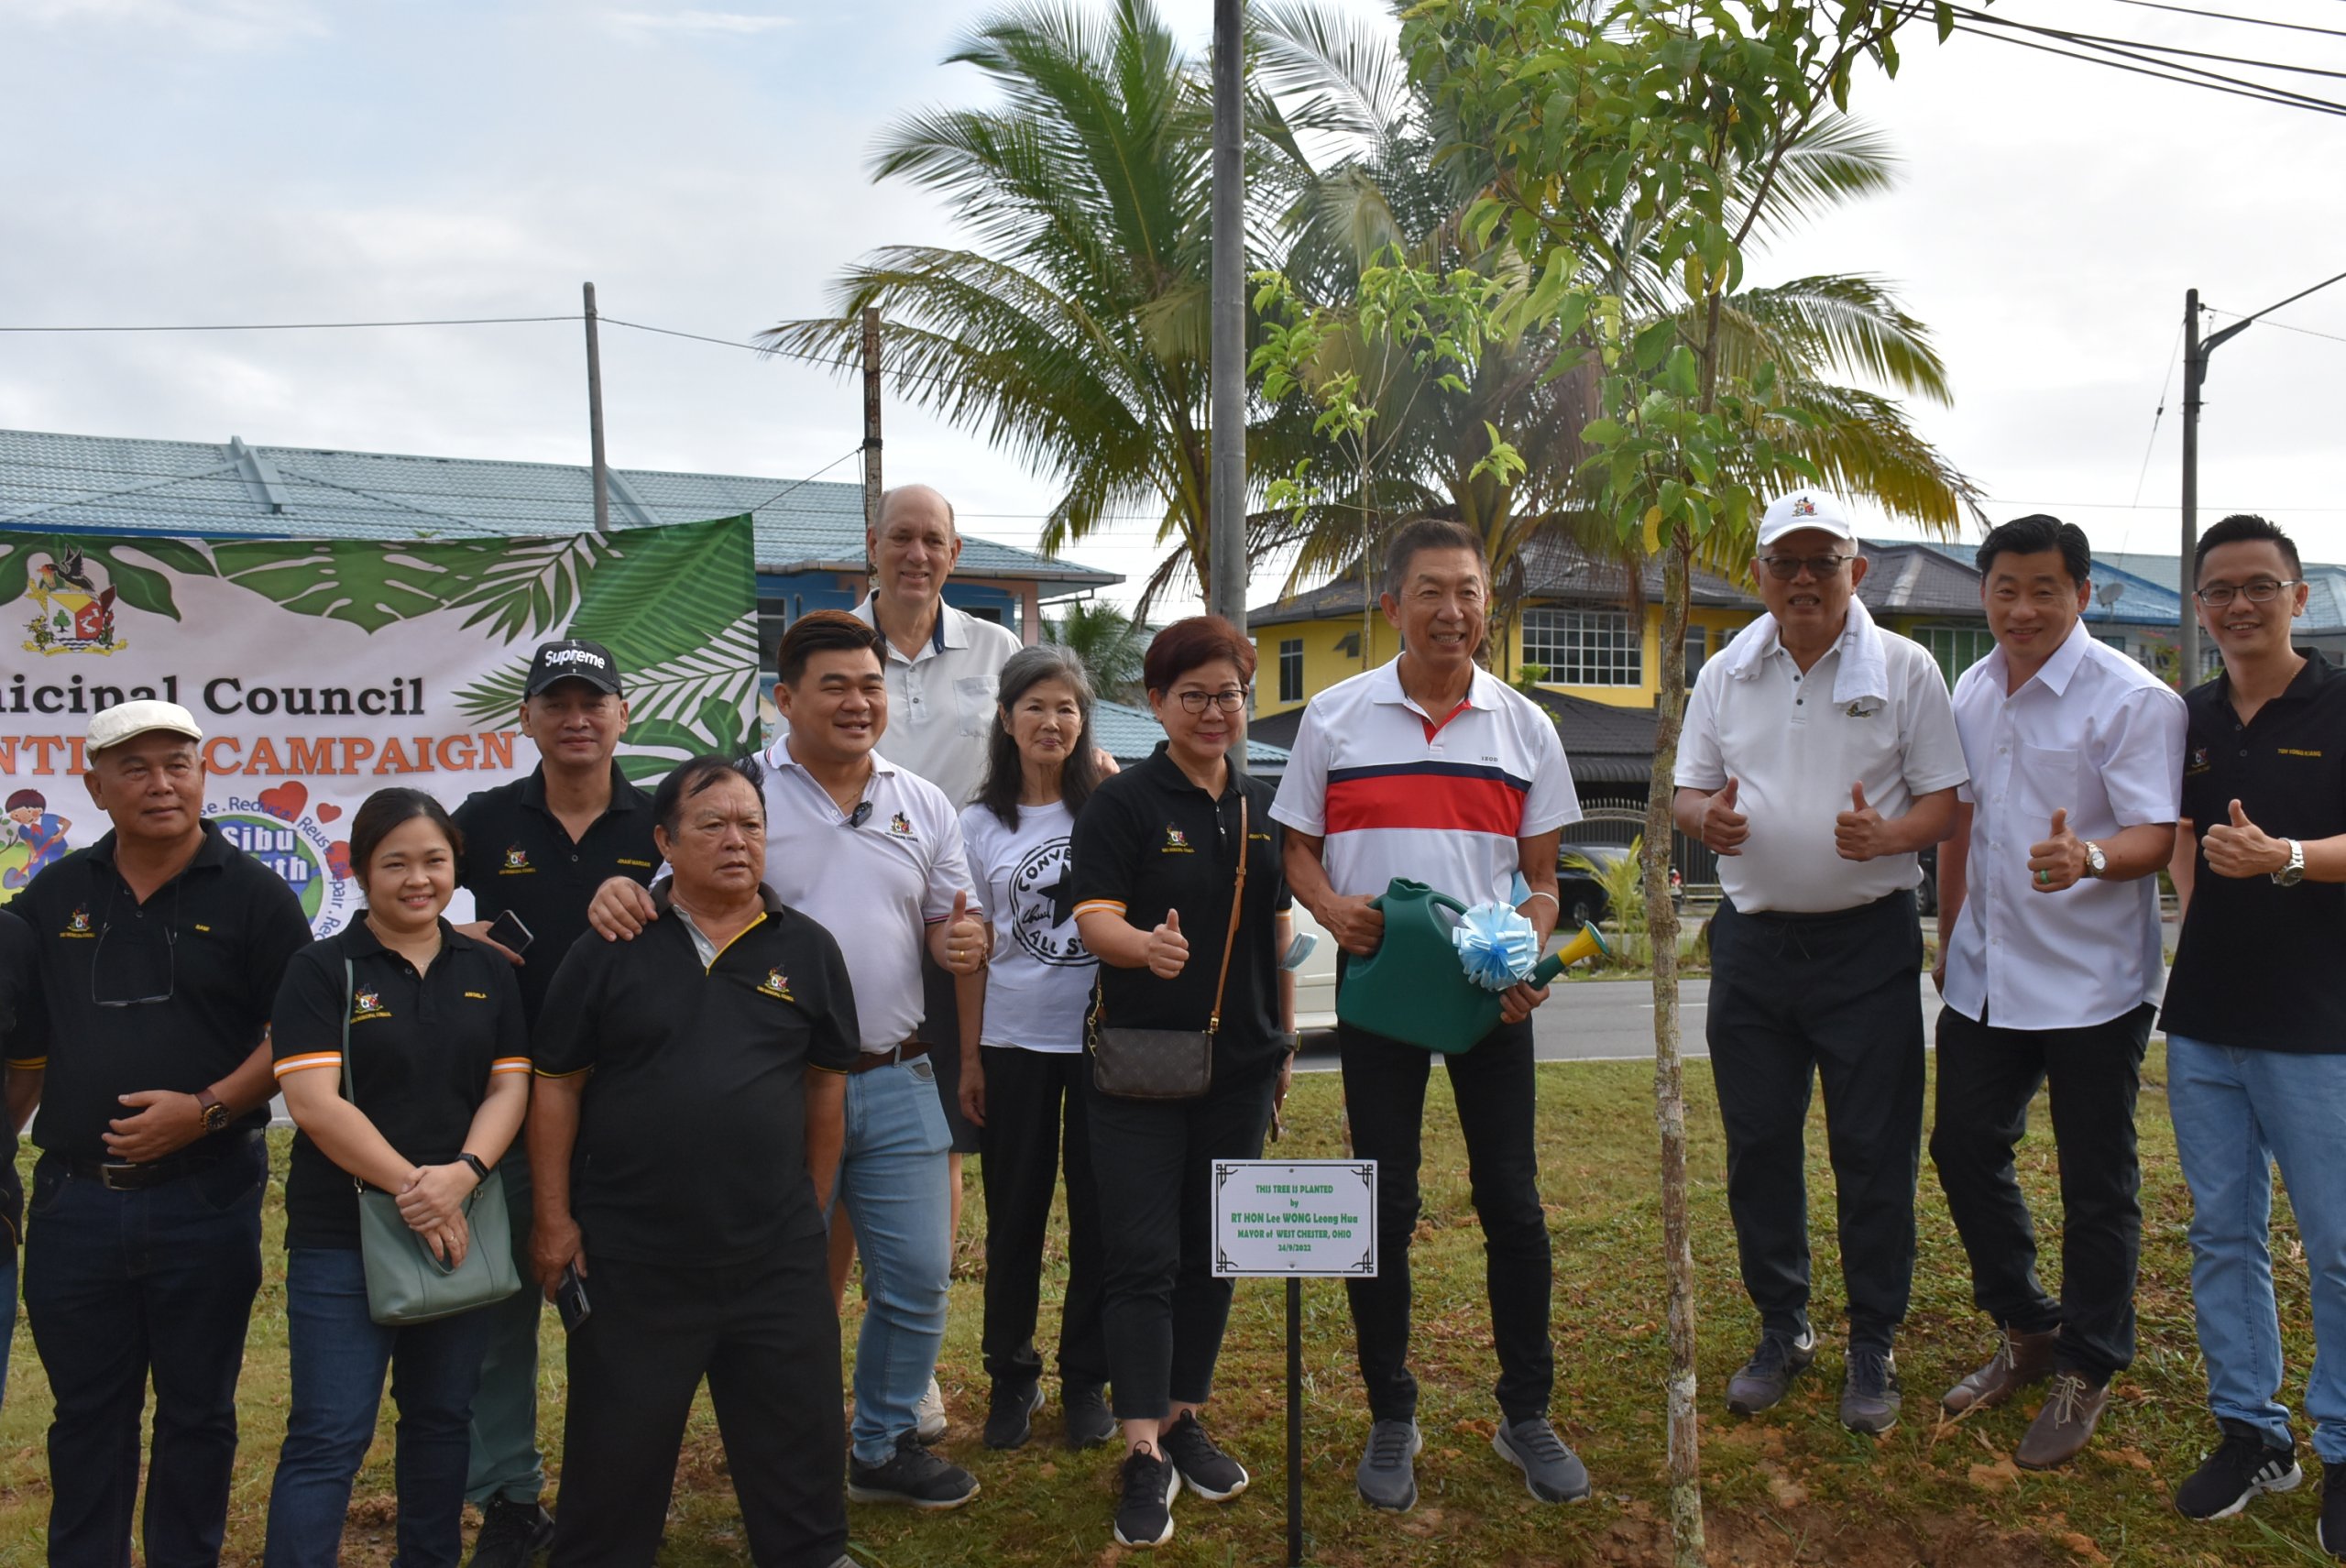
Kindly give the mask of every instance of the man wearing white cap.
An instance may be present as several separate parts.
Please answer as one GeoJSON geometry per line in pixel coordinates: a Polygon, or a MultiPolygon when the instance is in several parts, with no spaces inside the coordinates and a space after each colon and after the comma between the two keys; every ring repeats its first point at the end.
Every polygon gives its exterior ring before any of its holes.
{"type": "Polygon", "coordinates": [[[1719,853],[1723,900],[1711,925],[1712,976],[1706,1030],[1727,1146],[1728,1192],[1745,1286],[1762,1319],[1760,1345],[1727,1389],[1729,1409],[1747,1415],[1773,1406],[1814,1357],[1803,1134],[1813,1080],[1823,1079],[1850,1330],[1840,1418],[1851,1430],[1880,1433],[1895,1423],[1901,1398],[1891,1344],[1908,1306],[1915,1245],[1913,1201],[1921,1144],[1924,1074],[1917,852],[1947,837],[1967,769],[1945,677],[1922,646],[1877,626],[1856,594],[1867,568],[1853,529],[1835,498],[1803,488],[1773,501],[1761,521],[1754,575],[1767,611],[1703,669],[1690,700],[1676,767],[1675,823],[1719,853]]]}
{"type": "Polygon", "coordinates": [[[51,1494],[47,1550],[52,1563],[128,1563],[138,1493],[140,1420],[150,1374],[156,1398],[144,1508],[144,1561],[158,1565],[218,1562],[237,1439],[235,1395],[251,1304],[260,1279],[260,1206],[269,1170],[264,1132],[272,1081],[266,1027],[286,962],[312,936],[291,887],[204,820],[201,728],[179,705],[142,699],[104,709],[88,725],[86,788],[114,830],[42,872],[11,906],[31,927],[46,1033],[44,1058],[10,1065],[42,1072],[23,1292],[34,1339],[55,1398],[48,1441],[51,1494]]]}

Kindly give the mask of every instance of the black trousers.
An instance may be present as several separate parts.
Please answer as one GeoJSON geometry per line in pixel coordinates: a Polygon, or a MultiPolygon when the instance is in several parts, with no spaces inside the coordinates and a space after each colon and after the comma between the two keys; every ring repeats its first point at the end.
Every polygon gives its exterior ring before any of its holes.
{"type": "Polygon", "coordinates": [[[1063,1170],[1069,1213],[1068,1282],[1062,1307],[1057,1361],[1062,1383],[1100,1386],[1109,1377],[1102,1292],[1102,1239],[1089,1116],[1081,1080],[1089,1071],[1089,1057],[1079,1052],[1043,1052],[1007,1046],[981,1047],[986,1088],[986,1123],[980,1132],[987,1230],[982,1348],[987,1372],[997,1382],[1031,1382],[1039,1376],[1042,1363],[1032,1341],[1038,1315],[1042,1261],[1052,1201],[1063,1170]]]}
{"type": "Polygon", "coordinates": [[[924,1017],[915,1037],[927,1044],[953,1151],[965,1156],[981,1151],[980,1130],[970,1124],[961,1113],[959,1102],[960,1062],[959,1015],[953,975],[936,962],[924,945],[921,957],[924,1017]]]}
{"type": "Polygon", "coordinates": [[[1913,896],[1902,891],[1866,905],[1827,914],[1743,914],[1723,901],[1711,924],[1712,974],[1705,1028],[1727,1149],[1728,1196],[1745,1286],[1767,1330],[1795,1337],[1807,1333],[1810,1279],[1804,1131],[1814,1080],[1822,1079],[1837,1210],[1837,1230],[1852,1346],[1889,1349],[1908,1308],[1915,1251],[1914,1201],[1921,1143],[1924,1072],[1920,994],[1922,943],[1913,896]]]}
{"type": "MultiPolygon", "coordinates": [[[[1538,1188],[1533,1031],[1529,1021],[1496,1028],[1465,1053],[1443,1056],[1466,1147],[1472,1198],[1484,1235],[1487,1295],[1500,1375],[1494,1392],[1509,1423],[1547,1415],[1553,1382],[1553,1349],[1548,1328],[1553,1270],[1550,1237],[1538,1188]]],[[[1408,1366],[1412,1291],[1409,1248],[1420,1209],[1421,1126],[1426,1086],[1436,1054],[1343,1025],[1337,1032],[1354,1156],[1378,1162],[1378,1277],[1346,1280],[1361,1372],[1374,1420],[1414,1420],[1419,1387],[1408,1366]]]]}
{"type": "Polygon", "coordinates": [[[1146,1102],[1104,1097],[1092,1086],[1088,1061],[1079,1074],[1095,1146],[1113,1153],[1094,1163],[1104,1255],[1104,1322],[1114,1415],[1120,1420],[1162,1419],[1174,1400],[1200,1404],[1208,1398],[1232,1300],[1233,1282],[1212,1276],[1211,1166],[1215,1159],[1258,1159],[1271,1119],[1277,1069],[1231,1080],[1218,1070],[1209,1093],[1190,1102],[1146,1102]]]}
{"type": "Polygon", "coordinates": [[[734,1268],[683,1267],[592,1258],[585,1284],[593,1314],[567,1341],[568,1389],[564,1456],[552,1563],[565,1568],[602,1565],[644,1568],[659,1552],[686,1419],[694,1396],[706,1376],[753,1562],[762,1568],[828,1568],[846,1551],[845,1434],[838,1318],[829,1296],[824,1246],[817,1237],[734,1268]]]}
{"type": "Polygon", "coordinates": [[[1946,1008],[1939,1014],[1935,1119],[1929,1146],[1953,1218],[1972,1265],[1975,1303],[2003,1328],[2034,1333],[2058,1328],[2057,1362],[2099,1383],[2132,1364],[2135,1344],[2134,1295],[2141,1249],[2140,1174],[2134,1115],[2143,1056],[2155,1009],[2148,1004],[2088,1027],[2037,1031],[2002,1028],[1946,1008]],[[2013,1150],[2026,1131],[2029,1107],[2037,1089],[2049,1083],[2063,1203],[2061,1299],[2056,1304],[2038,1280],[2036,1236],[2014,1169],[2013,1150]]]}

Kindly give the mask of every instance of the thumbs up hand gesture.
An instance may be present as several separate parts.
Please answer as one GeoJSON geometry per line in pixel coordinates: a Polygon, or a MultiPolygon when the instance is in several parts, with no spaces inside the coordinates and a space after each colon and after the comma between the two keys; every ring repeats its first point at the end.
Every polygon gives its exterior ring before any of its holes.
{"type": "Polygon", "coordinates": [[[1891,824],[1866,800],[1862,783],[1852,785],[1852,808],[1837,814],[1836,820],[1836,848],[1842,859],[1864,862],[1881,855],[1895,852],[1891,824]]]}
{"type": "Polygon", "coordinates": [[[1736,810],[1739,790],[1739,780],[1730,776],[1725,786],[1709,796],[1705,805],[1701,819],[1701,839],[1708,847],[1722,856],[1738,856],[1749,835],[1749,817],[1736,810]]]}
{"type": "Polygon", "coordinates": [[[944,927],[942,953],[939,957],[940,965],[949,972],[963,975],[974,973],[983,965],[988,956],[989,945],[985,925],[969,914],[967,892],[957,892],[951,910],[944,927]]]}
{"type": "Polygon", "coordinates": [[[1178,910],[1168,910],[1164,922],[1150,932],[1146,947],[1146,959],[1149,970],[1159,979],[1169,980],[1177,978],[1185,969],[1189,955],[1189,945],[1180,931],[1178,910]]]}
{"type": "Polygon", "coordinates": [[[2031,846],[2028,864],[2031,890],[2041,893],[2056,893],[2075,884],[2085,877],[2088,866],[2085,844],[2069,829],[2066,809],[2056,809],[2052,816],[2050,837],[2031,846]]]}
{"type": "Polygon", "coordinates": [[[2229,802],[2229,821],[2209,827],[2201,836],[2200,843],[2209,869],[2217,874],[2236,879],[2269,874],[2286,868],[2290,859],[2286,840],[2271,837],[2249,819],[2239,799],[2229,802]]]}

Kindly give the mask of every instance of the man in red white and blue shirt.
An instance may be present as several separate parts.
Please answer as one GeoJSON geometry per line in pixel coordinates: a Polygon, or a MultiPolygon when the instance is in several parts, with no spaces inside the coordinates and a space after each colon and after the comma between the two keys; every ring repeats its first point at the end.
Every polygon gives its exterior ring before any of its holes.
{"type": "MultiPolygon", "coordinates": [[[[1286,871],[1291,890],[1350,956],[1367,957],[1382,940],[1383,916],[1367,905],[1397,876],[1419,881],[1469,905],[1508,901],[1518,871],[1530,891],[1519,906],[1543,944],[1556,922],[1557,852],[1561,829],[1582,816],[1556,729],[1541,709],[1474,663],[1485,630],[1490,576],[1478,536],[1454,522],[1424,519],[1402,528],[1388,551],[1382,609],[1404,641],[1398,658],[1323,691],[1309,704],[1271,815],[1287,827],[1286,871]]],[[[1549,1422],[1554,1357],[1549,1329],[1553,1263],[1537,1183],[1533,1040],[1529,1014],[1548,993],[1520,983],[1504,994],[1501,1024],[1468,1051],[1444,1058],[1474,1177],[1474,1201],[1485,1245],[1502,1420],[1493,1442],[1541,1501],[1572,1502],[1589,1494],[1588,1475],[1549,1422]]],[[[1369,1505],[1399,1512],[1414,1505],[1417,1384],[1407,1367],[1411,1290],[1408,1252],[1420,1211],[1420,1124],[1431,1058],[1425,1050],[1343,1025],[1338,1036],[1354,1156],[1379,1162],[1379,1277],[1346,1281],[1374,1425],[1355,1482],[1369,1505]]]]}

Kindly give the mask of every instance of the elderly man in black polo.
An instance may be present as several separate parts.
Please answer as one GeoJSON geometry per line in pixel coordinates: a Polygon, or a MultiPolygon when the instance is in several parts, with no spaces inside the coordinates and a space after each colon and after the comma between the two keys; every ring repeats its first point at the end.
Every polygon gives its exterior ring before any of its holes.
{"type": "Polygon", "coordinates": [[[11,1041],[11,1113],[27,1110],[36,1092],[14,1080],[38,1070],[39,1112],[25,1274],[27,1316],[52,1390],[49,1561],[59,1563],[128,1563],[138,1487],[141,1413],[151,1374],[156,1403],[144,1510],[145,1562],[162,1568],[219,1560],[237,1437],[236,1390],[252,1301],[260,1281],[260,1213],[269,1165],[262,1134],[272,1081],[266,1025],[287,961],[312,936],[291,888],[204,821],[201,728],[179,705],[143,699],[105,708],[88,726],[86,788],[114,829],[42,872],[12,905],[31,928],[47,1035],[45,1057],[11,1041]]]}
{"type": "Polygon", "coordinates": [[[574,1269],[591,1311],[570,1333],[564,1473],[551,1562],[557,1565],[650,1563],[659,1550],[686,1416],[706,1376],[755,1563],[775,1567],[845,1563],[844,1432],[838,1320],[828,1290],[824,1212],[841,1152],[847,1071],[860,1058],[855,1004],[843,959],[829,932],[762,884],[766,830],[755,765],[704,756],[672,772],[652,801],[658,847],[674,873],[655,895],[665,916],[627,945],[584,935],[557,970],[534,1039],[538,1092],[527,1130],[535,1195],[534,1265],[550,1296],[574,1269]]]}

